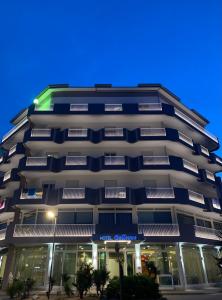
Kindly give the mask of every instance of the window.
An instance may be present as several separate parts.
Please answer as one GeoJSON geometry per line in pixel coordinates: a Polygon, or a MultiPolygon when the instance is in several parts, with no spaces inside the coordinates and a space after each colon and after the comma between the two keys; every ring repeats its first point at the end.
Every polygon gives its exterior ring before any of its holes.
{"type": "Polygon", "coordinates": [[[31,212],[33,213],[27,213],[23,215],[23,224],[35,224],[36,216],[36,212],[31,212]]]}
{"type": "Polygon", "coordinates": [[[116,224],[123,225],[127,225],[132,224],[132,214],[130,213],[116,213],[116,224]]]}
{"type": "Polygon", "coordinates": [[[7,223],[0,223],[0,230],[7,228],[7,223]]]}
{"type": "Polygon", "coordinates": [[[111,225],[115,224],[115,214],[113,213],[99,213],[99,224],[107,225],[111,225]]]}
{"type": "Polygon", "coordinates": [[[177,214],[178,222],[179,224],[194,225],[195,225],[194,218],[191,216],[186,215],[182,214],[177,214]]]}
{"type": "Polygon", "coordinates": [[[196,222],[198,226],[210,228],[212,227],[211,224],[211,222],[207,220],[201,219],[196,219],[196,222]]]}
{"type": "Polygon", "coordinates": [[[47,215],[46,211],[40,211],[42,212],[38,212],[37,217],[37,222],[35,223],[40,224],[53,224],[54,222],[54,220],[50,220],[47,216],[47,215]]]}
{"type": "Polygon", "coordinates": [[[75,222],[75,213],[73,212],[59,212],[58,215],[58,224],[74,224],[75,222]]]}
{"type": "Polygon", "coordinates": [[[166,211],[160,212],[162,211],[138,211],[138,223],[143,224],[172,224],[172,221],[171,212],[166,211]]]}
{"type": "Polygon", "coordinates": [[[215,229],[218,230],[222,230],[222,223],[218,222],[213,222],[214,226],[215,229]]]}
{"type": "Polygon", "coordinates": [[[92,224],[93,222],[93,216],[92,212],[77,212],[76,215],[76,223],[79,224],[92,224]]]}

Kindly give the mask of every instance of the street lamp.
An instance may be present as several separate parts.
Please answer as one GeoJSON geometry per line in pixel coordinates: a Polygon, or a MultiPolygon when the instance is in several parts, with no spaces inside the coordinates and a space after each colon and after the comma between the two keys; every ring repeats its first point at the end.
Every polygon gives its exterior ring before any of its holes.
{"type": "Polygon", "coordinates": [[[49,220],[54,220],[53,233],[53,240],[52,245],[53,243],[52,250],[52,254],[50,270],[49,277],[49,283],[47,295],[48,299],[50,298],[50,294],[53,286],[52,272],[53,270],[54,260],[55,244],[56,227],[57,221],[57,216],[55,211],[47,211],[46,216],[49,220]]]}

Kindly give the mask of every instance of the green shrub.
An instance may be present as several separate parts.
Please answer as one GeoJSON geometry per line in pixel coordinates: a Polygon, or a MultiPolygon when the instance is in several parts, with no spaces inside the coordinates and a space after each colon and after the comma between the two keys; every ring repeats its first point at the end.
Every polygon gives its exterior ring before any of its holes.
{"type": "Polygon", "coordinates": [[[80,299],[83,299],[83,295],[86,294],[92,285],[92,271],[93,269],[91,265],[89,264],[83,263],[80,267],[76,274],[76,282],[72,284],[77,288],[77,289],[79,293],[80,299]]]}
{"type": "Polygon", "coordinates": [[[104,290],[104,288],[106,284],[109,279],[109,273],[104,267],[103,269],[95,270],[93,272],[93,283],[95,284],[97,292],[97,295],[101,295],[102,297],[104,290]]]}
{"type": "MultiPolygon", "coordinates": [[[[135,276],[130,276],[126,277],[126,275],[123,279],[123,284],[122,291],[123,299],[126,300],[140,299],[140,300],[144,299],[148,300],[161,299],[161,296],[159,292],[159,286],[153,279],[148,277],[149,276],[137,275],[133,275],[135,276]]],[[[113,278],[108,285],[106,290],[106,294],[108,299],[114,298],[119,299],[119,289],[120,287],[118,278],[113,278]]]]}
{"type": "Polygon", "coordinates": [[[63,274],[62,276],[62,280],[65,293],[68,297],[71,297],[73,294],[71,284],[71,276],[70,276],[67,274],[63,274]]]}
{"type": "Polygon", "coordinates": [[[16,297],[20,299],[21,299],[24,294],[25,288],[25,282],[18,279],[14,279],[12,283],[8,285],[8,286],[6,290],[7,296],[8,294],[11,299],[15,297],[16,297]]]}

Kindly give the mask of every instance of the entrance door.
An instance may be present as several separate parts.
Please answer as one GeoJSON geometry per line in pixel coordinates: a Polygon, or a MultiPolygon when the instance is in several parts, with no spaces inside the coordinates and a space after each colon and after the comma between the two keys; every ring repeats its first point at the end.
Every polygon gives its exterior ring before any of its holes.
{"type": "Polygon", "coordinates": [[[116,276],[119,276],[119,265],[117,260],[116,253],[114,252],[109,252],[108,261],[108,269],[110,273],[110,277],[112,278],[116,276]]]}

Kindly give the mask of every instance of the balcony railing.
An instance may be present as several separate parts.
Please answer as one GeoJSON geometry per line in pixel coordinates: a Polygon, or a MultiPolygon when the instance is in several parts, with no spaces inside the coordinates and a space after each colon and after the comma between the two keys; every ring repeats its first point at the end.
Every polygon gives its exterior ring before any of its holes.
{"type": "Polygon", "coordinates": [[[35,105],[35,106],[34,110],[37,111],[54,111],[54,105],[55,104],[51,103],[46,105],[45,106],[41,104],[42,105],[37,105],[39,104],[35,105]]]}
{"type": "Polygon", "coordinates": [[[12,146],[9,150],[8,154],[9,156],[13,154],[15,152],[16,152],[17,145],[13,145],[15,146],[12,146]]]}
{"type": "Polygon", "coordinates": [[[204,197],[202,194],[195,192],[191,190],[188,190],[189,198],[189,200],[197,202],[203,204],[205,204],[204,197]]]}
{"type": "Polygon", "coordinates": [[[161,111],[162,109],[162,104],[160,103],[139,103],[138,108],[139,111],[161,111]]]}
{"type": "Polygon", "coordinates": [[[26,166],[47,166],[47,157],[27,157],[26,162],[26,166]]]}
{"type": "Polygon", "coordinates": [[[108,137],[122,137],[123,135],[123,128],[105,128],[105,136],[108,137]]]}
{"type": "Polygon", "coordinates": [[[195,236],[199,238],[214,240],[220,240],[219,233],[220,232],[216,230],[216,229],[204,227],[198,226],[195,225],[194,228],[195,232],[195,236]]]}
{"type": "Polygon", "coordinates": [[[222,165],[222,159],[218,157],[216,157],[216,162],[217,162],[222,165]]]}
{"type": "Polygon", "coordinates": [[[160,199],[169,198],[175,198],[174,189],[172,188],[152,188],[146,187],[146,198],[162,198],[160,199]]]}
{"type": "Polygon", "coordinates": [[[39,128],[41,129],[34,128],[36,129],[32,129],[31,133],[31,137],[50,137],[51,135],[51,129],[45,129],[39,128]]]}
{"type": "Polygon", "coordinates": [[[201,152],[206,155],[209,156],[210,155],[209,150],[205,147],[201,145],[200,146],[201,152]]]}
{"type": "Polygon", "coordinates": [[[64,188],[63,190],[62,199],[85,199],[85,188],[64,188]]]}
{"type": "Polygon", "coordinates": [[[212,203],[213,207],[217,209],[221,209],[221,207],[219,199],[215,198],[212,198],[212,203]]]}
{"type": "Polygon", "coordinates": [[[179,139],[183,141],[188,144],[188,145],[193,146],[193,140],[181,132],[179,132],[179,139]]]}
{"type": "Polygon", "coordinates": [[[166,136],[166,132],[165,128],[140,128],[140,136],[166,136]]]}
{"type": "Polygon", "coordinates": [[[215,136],[209,132],[207,130],[197,123],[192,119],[185,114],[179,110],[175,108],[175,114],[190,124],[201,132],[205,134],[205,135],[209,137],[213,140],[218,143],[218,140],[216,136],[215,136]]]}
{"type": "Polygon", "coordinates": [[[86,165],[87,165],[87,157],[85,156],[67,156],[66,159],[65,165],[71,166],[86,165]]]}
{"type": "Polygon", "coordinates": [[[125,156],[106,156],[105,155],[104,160],[105,165],[125,165],[125,156]]]}
{"type": "Polygon", "coordinates": [[[0,231],[0,241],[5,239],[6,233],[6,228],[2,229],[0,231]]]}
{"type": "Polygon", "coordinates": [[[213,173],[207,170],[205,170],[207,179],[214,181],[215,181],[215,177],[213,173]]]}
{"type": "Polygon", "coordinates": [[[26,189],[28,190],[21,191],[20,199],[42,199],[43,195],[43,190],[31,189],[26,189]]]}
{"type": "Polygon", "coordinates": [[[143,234],[145,236],[150,236],[148,237],[154,236],[152,237],[161,236],[163,237],[168,236],[180,236],[179,228],[178,224],[139,224],[138,227],[138,232],[139,234],[143,234]]]}
{"type": "Polygon", "coordinates": [[[170,164],[169,159],[169,157],[167,156],[143,156],[143,164],[146,165],[168,165],[170,164]]]}
{"type": "Polygon", "coordinates": [[[126,198],[126,188],[124,187],[105,187],[105,198],[119,198],[121,199],[126,198]]]}
{"type": "Polygon", "coordinates": [[[11,178],[11,170],[8,171],[4,174],[3,181],[4,182],[9,179],[11,178]]]}
{"type": "Polygon", "coordinates": [[[54,228],[55,230],[55,236],[60,237],[77,237],[92,236],[95,232],[95,228],[94,224],[57,224],[56,226],[52,224],[16,224],[15,227],[13,237],[53,237],[54,233],[54,228]]]}
{"type": "Polygon", "coordinates": [[[70,111],[88,111],[88,104],[70,104],[70,111]]]}
{"type": "Polygon", "coordinates": [[[86,128],[76,128],[74,129],[68,129],[68,137],[87,137],[88,135],[88,129],[86,128]]]}
{"type": "Polygon", "coordinates": [[[198,174],[199,173],[197,165],[185,159],[183,159],[183,164],[184,168],[185,168],[189,170],[193,171],[193,172],[198,174]]]}
{"type": "Polygon", "coordinates": [[[122,111],[123,110],[122,105],[123,104],[105,104],[105,111],[122,111]]]}
{"type": "Polygon", "coordinates": [[[21,120],[18,124],[8,131],[8,133],[3,136],[2,141],[3,142],[17,131],[24,125],[28,122],[28,120],[26,116],[25,118],[21,120]]]}
{"type": "Polygon", "coordinates": [[[3,161],[4,157],[2,155],[0,158],[0,163],[3,161]]]}

